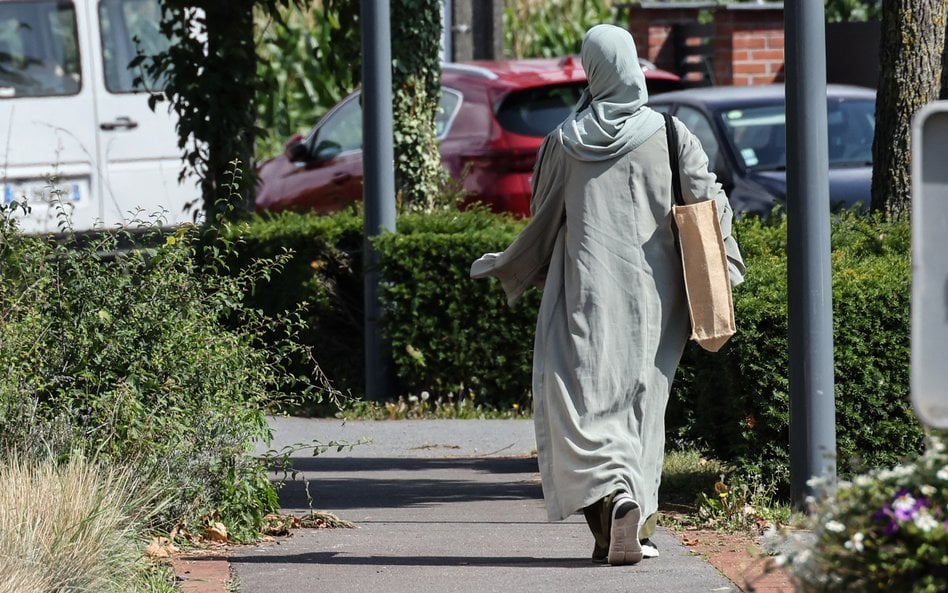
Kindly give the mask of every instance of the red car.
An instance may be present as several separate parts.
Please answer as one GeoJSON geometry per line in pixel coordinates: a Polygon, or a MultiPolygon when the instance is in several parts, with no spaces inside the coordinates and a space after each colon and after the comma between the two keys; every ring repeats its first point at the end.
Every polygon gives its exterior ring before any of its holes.
{"type": "MultiPolygon", "coordinates": [[[[462,179],[462,188],[469,193],[469,201],[486,202],[494,211],[529,215],[530,179],[540,143],[572,110],[586,84],[585,74],[577,57],[567,57],[562,59],[531,59],[504,61],[480,61],[444,64],[442,76],[442,95],[436,125],[443,164],[453,177],[462,179]]],[[[285,152],[260,164],[256,202],[257,212],[291,209],[330,213],[362,198],[362,116],[358,95],[355,91],[322,117],[306,138],[295,136],[288,141],[285,152]]],[[[680,77],[642,61],[649,93],[656,94],[682,88],[680,77]]]]}

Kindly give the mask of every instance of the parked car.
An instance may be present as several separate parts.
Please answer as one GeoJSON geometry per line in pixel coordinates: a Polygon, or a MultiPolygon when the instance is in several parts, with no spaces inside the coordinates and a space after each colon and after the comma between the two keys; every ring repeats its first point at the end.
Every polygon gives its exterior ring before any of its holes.
{"type": "MultiPolygon", "coordinates": [[[[723,86],[690,89],[667,93],[650,100],[651,108],[672,113],[694,132],[708,153],[711,167],[728,193],[733,208],[737,212],[767,215],[774,207],[787,204],[786,165],[785,89],[783,85],[723,86]]],[[[827,85],[830,202],[833,208],[869,208],[872,171],[872,148],[875,118],[875,90],[852,86],[827,85]]]]}
{"type": "MultiPolygon", "coordinates": [[[[469,200],[488,203],[493,210],[523,215],[529,215],[530,180],[538,149],[544,136],[554,129],[572,110],[586,84],[586,78],[578,58],[567,57],[562,59],[530,59],[503,61],[481,61],[445,64],[442,73],[442,93],[436,127],[443,164],[450,175],[461,180],[469,200]]],[[[258,168],[257,211],[308,210],[324,213],[335,211],[362,198],[362,117],[358,90],[344,99],[321,119],[305,137],[295,136],[287,142],[285,152],[261,164],[258,168]]],[[[656,68],[643,60],[648,91],[654,94],[682,88],[680,76],[656,68]]]]}

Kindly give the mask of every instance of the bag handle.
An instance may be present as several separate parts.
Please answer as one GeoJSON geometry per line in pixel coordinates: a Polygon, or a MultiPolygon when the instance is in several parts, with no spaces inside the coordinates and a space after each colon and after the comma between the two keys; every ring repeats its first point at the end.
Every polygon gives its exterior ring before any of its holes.
{"type": "Polygon", "coordinates": [[[684,205],[681,188],[679,159],[678,148],[678,138],[677,131],[672,116],[666,112],[664,112],[665,127],[669,156],[673,179],[673,187],[676,204],[680,206],[684,205]]]}

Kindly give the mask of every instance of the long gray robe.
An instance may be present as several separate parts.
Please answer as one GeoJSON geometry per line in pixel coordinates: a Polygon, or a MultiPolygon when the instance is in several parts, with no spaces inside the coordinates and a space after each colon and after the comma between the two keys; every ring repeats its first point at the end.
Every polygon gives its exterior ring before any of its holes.
{"type": "MultiPolygon", "coordinates": [[[[560,520],[620,488],[630,493],[640,505],[643,521],[658,510],[658,492],[664,453],[664,415],[671,384],[690,330],[680,263],[671,226],[672,189],[666,138],[663,128],[630,152],[611,160],[581,161],[568,155],[554,132],[541,147],[533,181],[532,220],[504,252],[487,254],[472,264],[471,277],[498,277],[512,306],[530,285],[544,286],[536,328],[533,381],[534,414],[540,471],[549,520],[560,520]]],[[[732,212],[724,193],[708,169],[707,158],[696,137],[677,121],[683,199],[687,202],[716,199],[734,284],[740,282],[745,268],[731,232],[732,212]]]]}

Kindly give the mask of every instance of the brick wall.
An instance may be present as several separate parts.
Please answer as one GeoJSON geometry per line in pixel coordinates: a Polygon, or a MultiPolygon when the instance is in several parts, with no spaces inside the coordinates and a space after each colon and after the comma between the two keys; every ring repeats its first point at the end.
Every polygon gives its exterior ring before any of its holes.
{"type": "Polygon", "coordinates": [[[692,78],[685,70],[691,70],[684,62],[683,50],[675,42],[677,28],[699,23],[699,15],[710,14],[713,19],[706,42],[710,44],[709,54],[708,82],[721,85],[741,85],[764,84],[784,81],[784,16],[782,4],[751,5],[745,4],[721,5],[709,3],[678,3],[672,6],[665,3],[652,2],[625,5],[629,19],[629,29],[636,41],[639,54],[656,63],[657,67],[684,74],[687,80],[692,78]]]}

